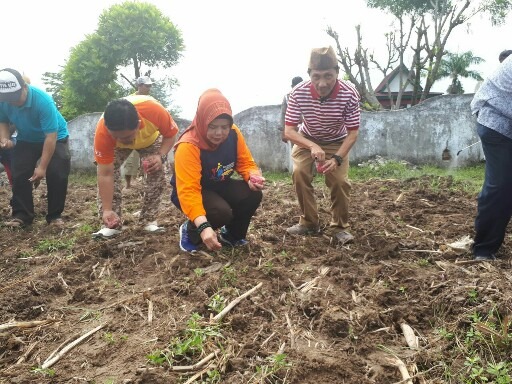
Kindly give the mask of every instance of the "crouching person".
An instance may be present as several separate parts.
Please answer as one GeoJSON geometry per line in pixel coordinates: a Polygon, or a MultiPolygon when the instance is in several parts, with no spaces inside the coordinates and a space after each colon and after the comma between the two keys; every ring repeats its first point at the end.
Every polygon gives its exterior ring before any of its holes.
{"type": "Polygon", "coordinates": [[[164,168],[168,153],[174,144],[178,128],[168,111],[157,101],[149,96],[134,95],[111,101],[107,106],[97,125],[94,142],[94,153],[97,166],[99,209],[104,228],[92,235],[107,237],[117,234],[122,225],[121,214],[122,197],[120,167],[133,150],[137,151],[141,157],[146,175],[145,180],[143,203],[139,220],[146,232],[160,232],[164,229],[158,226],[156,218],[165,184],[164,168]]]}
{"type": "Polygon", "coordinates": [[[197,111],[192,123],[181,136],[175,146],[175,171],[171,179],[172,191],[171,200],[189,219],[180,226],[180,248],[187,252],[195,252],[202,242],[209,250],[218,250],[224,245],[233,247],[247,245],[246,236],[250,222],[261,201],[264,180],[238,127],[234,125],[231,108],[227,99],[216,89],[209,89],[202,94],[199,100],[197,111]],[[236,180],[231,178],[236,171],[244,180],[236,180]],[[219,238],[216,231],[220,227],[219,238]]]}

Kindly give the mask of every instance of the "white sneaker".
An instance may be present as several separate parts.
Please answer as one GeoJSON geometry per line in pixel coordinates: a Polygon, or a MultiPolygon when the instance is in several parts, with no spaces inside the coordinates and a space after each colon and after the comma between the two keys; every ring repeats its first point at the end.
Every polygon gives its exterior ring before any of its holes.
{"type": "Polygon", "coordinates": [[[144,231],[152,233],[160,233],[165,231],[165,228],[163,227],[159,227],[157,224],[157,222],[151,222],[144,227],[144,231]]]}
{"type": "Polygon", "coordinates": [[[122,231],[120,230],[108,228],[105,227],[105,228],[100,229],[99,231],[92,234],[93,237],[96,238],[110,238],[115,236],[121,233],[122,231]]]}

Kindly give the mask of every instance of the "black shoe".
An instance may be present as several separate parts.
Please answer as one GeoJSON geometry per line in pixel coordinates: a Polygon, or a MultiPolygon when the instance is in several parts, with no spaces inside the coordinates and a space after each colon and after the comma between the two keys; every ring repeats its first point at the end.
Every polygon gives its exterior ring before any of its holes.
{"type": "Polygon", "coordinates": [[[475,255],[474,258],[475,261],[494,261],[496,260],[496,256],[493,254],[489,255],[475,255]]]}

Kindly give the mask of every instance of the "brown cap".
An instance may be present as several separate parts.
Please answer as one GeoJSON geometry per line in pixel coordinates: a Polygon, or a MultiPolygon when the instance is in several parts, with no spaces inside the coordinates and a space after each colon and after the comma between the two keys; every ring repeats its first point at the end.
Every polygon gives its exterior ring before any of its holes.
{"type": "Polygon", "coordinates": [[[336,55],[333,48],[330,45],[329,47],[315,48],[312,49],[308,69],[313,70],[323,70],[336,69],[339,67],[336,55]]]}

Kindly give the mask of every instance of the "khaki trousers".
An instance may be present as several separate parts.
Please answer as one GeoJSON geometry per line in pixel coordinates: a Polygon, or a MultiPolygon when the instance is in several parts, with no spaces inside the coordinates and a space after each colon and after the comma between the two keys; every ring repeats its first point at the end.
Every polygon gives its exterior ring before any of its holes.
{"type": "MultiPolygon", "coordinates": [[[[314,160],[311,156],[311,150],[294,145],[292,151],[293,169],[292,178],[299,204],[302,214],[300,218],[299,224],[311,228],[320,226],[317,205],[314,194],[314,189],[312,184],[314,176],[313,170],[314,166],[314,160]]],[[[349,196],[351,189],[351,185],[348,179],[349,160],[347,156],[343,160],[342,164],[333,171],[324,175],[326,186],[330,189],[331,211],[331,221],[329,225],[331,227],[345,228],[349,226],[349,196]]],[[[326,153],[326,159],[329,159],[341,146],[340,142],[327,144],[317,143],[326,153]]]]}

